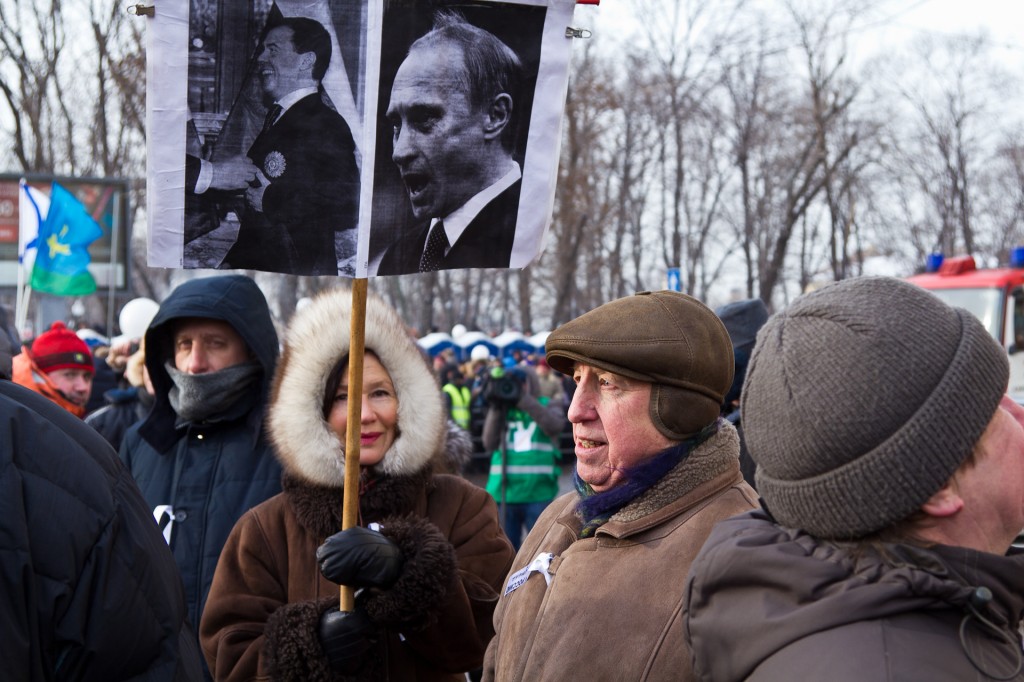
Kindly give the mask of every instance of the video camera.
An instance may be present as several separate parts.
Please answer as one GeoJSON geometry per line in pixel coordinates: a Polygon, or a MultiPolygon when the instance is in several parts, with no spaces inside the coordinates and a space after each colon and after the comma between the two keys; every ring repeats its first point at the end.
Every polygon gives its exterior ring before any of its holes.
{"type": "Polygon", "coordinates": [[[482,392],[483,399],[491,406],[508,408],[514,406],[519,402],[527,375],[521,369],[511,369],[506,371],[502,368],[493,368],[486,380],[482,392]]]}

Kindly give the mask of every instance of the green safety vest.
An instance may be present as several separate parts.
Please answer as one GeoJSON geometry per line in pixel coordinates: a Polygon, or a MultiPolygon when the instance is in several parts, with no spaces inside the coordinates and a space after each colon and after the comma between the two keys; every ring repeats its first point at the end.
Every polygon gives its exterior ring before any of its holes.
{"type": "Polygon", "coordinates": [[[442,389],[450,398],[452,406],[451,411],[451,415],[454,421],[464,429],[468,430],[470,426],[470,407],[471,394],[467,387],[457,387],[450,383],[444,385],[442,389]]]}
{"type": "MultiPolygon", "coordinates": [[[[525,411],[513,408],[507,411],[508,427],[506,446],[506,474],[505,501],[509,504],[552,501],[558,494],[560,469],[558,462],[560,455],[557,443],[548,437],[525,411]]],[[[500,448],[493,453],[486,488],[495,500],[500,502],[502,469],[501,452],[500,448]]],[[[548,404],[549,398],[543,397],[537,399],[543,406],[548,404]]]]}

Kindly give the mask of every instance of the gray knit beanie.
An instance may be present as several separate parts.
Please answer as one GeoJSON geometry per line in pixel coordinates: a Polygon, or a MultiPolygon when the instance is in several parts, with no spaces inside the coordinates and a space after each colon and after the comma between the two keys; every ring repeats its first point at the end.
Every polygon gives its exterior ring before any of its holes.
{"type": "Polygon", "coordinates": [[[952,474],[968,456],[990,422],[1008,385],[1007,355],[976,318],[965,310],[948,306],[932,294],[897,278],[863,277],[839,282],[797,299],[787,309],[772,316],[759,333],[741,402],[746,442],[757,465],[756,487],[779,524],[802,529],[821,538],[852,539],[878,531],[909,516],[948,482],[952,474]]]}

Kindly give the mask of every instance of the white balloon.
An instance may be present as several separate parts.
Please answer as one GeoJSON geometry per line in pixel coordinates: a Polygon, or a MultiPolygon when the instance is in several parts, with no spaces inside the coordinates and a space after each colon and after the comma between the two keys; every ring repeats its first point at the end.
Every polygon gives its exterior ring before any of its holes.
{"type": "Polygon", "coordinates": [[[119,324],[122,334],[129,338],[141,338],[159,309],[159,305],[151,299],[143,297],[128,301],[119,313],[119,324]]]}
{"type": "Polygon", "coordinates": [[[457,339],[466,333],[467,329],[463,324],[457,324],[452,328],[451,335],[452,339],[457,339]]]}

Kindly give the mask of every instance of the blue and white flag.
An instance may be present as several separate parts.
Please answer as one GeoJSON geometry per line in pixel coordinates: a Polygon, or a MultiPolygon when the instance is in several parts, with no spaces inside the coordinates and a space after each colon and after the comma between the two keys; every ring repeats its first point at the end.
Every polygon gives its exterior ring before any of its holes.
{"type": "Polygon", "coordinates": [[[90,261],[87,246],[103,235],[103,230],[82,204],[73,194],[56,182],[53,182],[47,216],[40,226],[37,241],[36,256],[31,278],[31,286],[34,290],[61,296],[79,296],[93,293],[96,289],[95,281],[87,267],[90,261]]]}
{"type": "Polygon", "coordinates": [[[50,201],[49,197],[41,191],[28,185],[22,178],[19,182],[19,237],[18,260],[22,268],[31,271],[35,258],[39,229],[45,220],[48,213],[50,201]]]}

